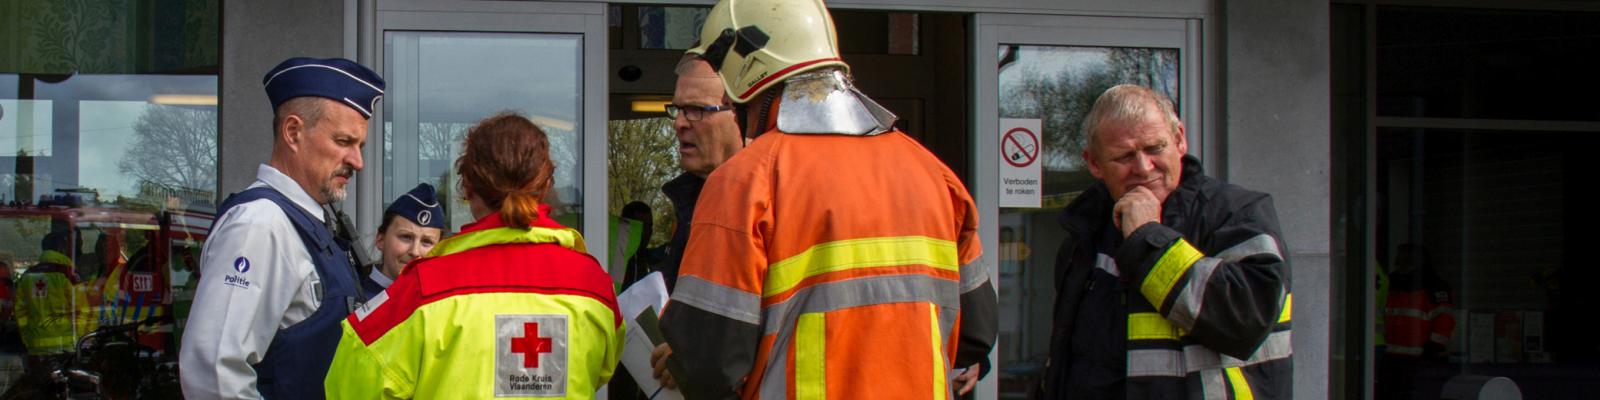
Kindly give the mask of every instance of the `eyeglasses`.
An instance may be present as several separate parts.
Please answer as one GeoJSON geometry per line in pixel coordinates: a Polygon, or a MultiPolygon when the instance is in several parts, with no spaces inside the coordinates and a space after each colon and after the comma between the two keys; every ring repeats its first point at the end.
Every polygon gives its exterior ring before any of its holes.
{"type": "Polygon", "coordinates": [[[731,110],[731,106],[720,106],[716,105],[710,106],[682,105],[672,104],[669,103],[664,106],[665,110],[669,117],[675,119],[681,114],[689,121],[698,121],[704,118],[705,114],[731,110]]]}

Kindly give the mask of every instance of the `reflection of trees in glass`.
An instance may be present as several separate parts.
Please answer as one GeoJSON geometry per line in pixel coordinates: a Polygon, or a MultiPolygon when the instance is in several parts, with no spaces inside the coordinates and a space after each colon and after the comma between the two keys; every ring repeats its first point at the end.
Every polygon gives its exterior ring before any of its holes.
{"type": "Polygon", "coordinates": [[[1151,87],[1176,99],[1178,88],[1178,51],[1174,49],[1132,48],[1012,46],[1001,54],[1015,53],[1014,60],[1001,67],[1000,116],[1006,118],[1038,118],[1042,120],[1044,133],[1041,139],[1045,142],[1044,167],[1053,170],[1077,170],[1082,168],[1081,154],[1084,141],[1081,123],[1096,98],[1105,90],[1117,84],[1130,83],[1151,87]],[[1011,74],[1020,74],[1020,79],[1009,79],[1011,74]]]}
{"type": "Polygon", "coordinates": [[[610,146],[608,152],[609,171],[609,215],[619,215],[623,206],[632,201],[642,201],[650,206],[653,216],[652,247],[663,244],[670,240],[673,216],[671,203],[661,192],[661,186],[681,172],[678,166],[675,148],[677,140],[671,125],[672,121],[666,117],[610,121],[609,128],[610,146]]]}
{"type": "Polygon", "coordinates": [[[215,110],[153,105],[147,108],[134,125],[134,142],[117,163],[120,172],[138,181],[141,186],[152,185],[170,190],[185,191],[212,191],[216,185],[217,153],[217,114],[215,110]]]}
{"type": "Polygon", "coordinates": [[[452,144],[458,141],[472,125],[471,123],[444,123],[424,122],[419,124],[418,130],[419,140],[418,151],[421,160],[443,160],[453,164],[456,155],[452,153],[452,144]]]}
{"type": "Polygon", "coordinates": [[[638,13],[640,40],[640,49],[688,49],[698,38],[699,32],[709,11],[706,7],[675,7],[639,6],[638,13]]]}

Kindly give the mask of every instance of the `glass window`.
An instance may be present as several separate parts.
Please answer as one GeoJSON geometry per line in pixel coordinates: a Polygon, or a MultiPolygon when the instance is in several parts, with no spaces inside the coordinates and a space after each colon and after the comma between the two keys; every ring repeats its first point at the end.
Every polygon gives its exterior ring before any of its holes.
{"type": "Polygon", "coordinates": [[[1375,392],[1379,399],[1440,398],[1447,382],[1461,374],[1510,378],[1527,398],[1581,398],[1600,389],[1600,384],[1590,378],[1600,369],[1600,356],[1588,330],[1597,301],[1582,289],[1600,275],[1586,263],[1591,228],[1600,219],[1587,210],[1583,194],[1592,183],[1582,172],[1600,138],[1595,132],[1492,131],[1384,128],[1378,131],[1376,173],[1377,202],[1376,245],[1379,283],[1382,344],[1377,352],[1375,392]]]}
{"type": "MultiPolygon", "coordinates": [[[[155,371],[155,363],[174,362],[192,287],[189,275],[216,208],[220,5],[215,0],[69,2],[22,0],[1,5],[0,27],[0,272],[0,292],[7,300],[0,316],[17,322],[0,331],[0,391],[9,390],[21,371],[20,356],[51,351],[24,345],[23,335],[38,335],[16,325],[63,320],[64,312],[89,323],[70,330],[74,340],[100,328],[102,340],[127,339],[129,344],[158,351],[148,364],[109,367],[104,365],[85,366],[105,376],[120,375],[139,383],[139,374],[155,371]],[[23,283],[68,272],[76,278],[70,289],[85,301],[56,309],[18,306],[8,300],[26,298],[45,305],[55,287],[23,283]],[[176,325],[165,322],[120,334],[110,328],[154,317],[175,317],[176,325]]],[[[134,388],[106,386],[105,397],[133,397],[134,388]]],[[[175,375],[158,384],[176,385],[175,375]]]]}
{"type": "Polygon", "coordinates": [[[1382,116],[1413,117],[1600,121],[1600,113],[1594,112],[1589,94],[1600,90],[1600,77],[1589,73],[1555,74],[1565,67],[1575,66],[1575,57],[1600,51],[1600,35],[1595,35],[1595,26],[1600,25],[1600,12],[1524,11],[1386,7],[1377,12],[1377,111],[1382,116]]]}
{"type": "Polygon", "coordinates": [[[614,120],[610,121],[608,129],[610,137],[609,156],[609,197],[610,215],[621,216],[622,209],[630,202],[639,201],[649,206],[652,223],[646,246],[653,247],[664,245],[672,236],[675,216],[672,204],[662,193],[662,185],[683,172],[678,166],[677,137],[672,125],[672,119],[664,117],[614,120]]]}
{"type": "Polygon", "coordinates": [[[1031,384],[1036,383],[1048,355],[1054,303],[1054,256],[1065,235],[1057,221],[1058,211],[1094,182],[1081,157],[1083,138],[1079,126],[1098,95],[1115,84],[1132,83],[1153,87],[1174,99],[1179,99],[1178,49],[1155,48],[1001,45],[999,50],[999,118],[1040,119],[1042,150],[1037,157],[1042,164],[1043,190],[1041,208],[1001,208],[999,225],[1000,381],[1001,398],[1025,398],[1031,384]]]}
{"type": "Polygon", "coordinates": [[[680,7],[638,6],[640,49],[686,50],[698,41],[701,28],[710,9],[702,7],[680,7]]]}
{"type": "Polygon", "coordinates": [[[389,31],[385,33],[384,74],[390,88],[385,98],[383,127],[384,153],[384,206],[420,182],[435,185],[446,202],[448,232],[474,220],[458,192],[454,160],[460,155],[464,131],[480,120],[502,111],[520,112],[542,128],[548,136],[551,156],[556,168],[555,185],[545,201],[553,206],[552,216],[564,225],[581,229],[582,137],[582,95],[581,34],[556,34],[389,31]]]}

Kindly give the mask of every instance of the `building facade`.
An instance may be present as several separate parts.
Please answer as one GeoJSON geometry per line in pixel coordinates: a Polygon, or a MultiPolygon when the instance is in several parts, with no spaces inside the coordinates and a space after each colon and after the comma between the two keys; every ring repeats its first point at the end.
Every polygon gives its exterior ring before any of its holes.
{"type": "MultiPolygon", "coordinates": [[[[995,373],[981,383],[978,398],[1020,398],[1042,369],[1051,321],[1053,261],[1062,233],[1055,215],[1092,181],[1080,157],[1078,124],[1099,91],[1118,83],[1140,83],[1174,98],[1195,154],[1209,174],[1274,196],[1292,261],[1296,398],[1393,398],[1374,389],[1384,363],[1377,322],[1394,313],[1379,292],[1401,243],[1427,244],[1454,306],[1456,323],[1439,358],[1412,374],[1417,397],[1434,398],[1457,375],[1508,376],[1530,394],[1561,395],[1537,388],[1600,370],[1600,357],[1574,337],[1574,311],[1589,303],[1570,289],[1588,276],[1578,268],[1581,218],[1575,210],[1580,156],[1540,149],[1580,149],[1599,128],[1577,94],[1595,85],[1594,78],[1563,78],[1564,91],[1525,77],[1597,46],[1596,7],[1568,2],[1476,2],[1465,5],[1408,1],[1012,0],[843,0],[830,2],[843,53],[863,91],[901,116],[900,126],[963,177],[981,212],[984,262],[998,283],[1002,312],[995,373]],[[1527,197],[1490,190],[1507,186],[1552,195],[1527,197]],[[1504,208],[1558,212],[1496,213],[1504,208]]],[[[271,146],[271,110],[260,84],[263,73],[288,56],[343,57],[357,60],[384,75],[389,88],[369,132],[365,163],[342,207],[370,241],[386,203],[421,181],[434,184],[446,198],[449,231],[471,219],[456,194],[453,165],[465,127],[504,109],[526,114],[550,134],[557,172],[553,203],[559,220],[584,232],[592,250],[613,246],[610,217],[634,200],[653,208],[653,242],[665,241],[674,221],[658,186],[676,174],[675,139],[661,106],[671,98],[674,66],[696,37],[710,1],[603,1],[379,0],[223,2],[213,0],[73,2],[0,1],[0,258],[16,277],[38,262],[45,237],[64,232],[84,281],[106,280],[144,253],[171,289],[156,303],[178,305],[215,203],[250,183],[271,146]]],[[[83,289],[101,294],[103,309],[120,305],[103,283],[83,289]]],[[[613,253],[595,250],[603,265],[613,253]]]]}

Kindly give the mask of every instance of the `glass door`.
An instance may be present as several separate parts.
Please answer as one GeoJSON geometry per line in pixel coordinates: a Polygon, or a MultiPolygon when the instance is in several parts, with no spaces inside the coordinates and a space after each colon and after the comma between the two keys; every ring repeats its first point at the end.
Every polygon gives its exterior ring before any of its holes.
{"type": "Polygon", "coordinates": [[[605,76],[604,50],[605,8],[600,4],[473,1],[451,2],[379,1],[376,8],[375,65],[390,85],[372,133],[373,141],[369,166],[371,176],[382,182],[362,203],[362,227],[375,227],[386,205],[419,183],[433,184],[446,202],[448,233],[473,220],[458,191],[453,161],[460,155],[464,132],[479,120],[505,111],[527,116],[547,133],[556,170],[554,192],[546,200],[552,207],[552,216],[563,224],[583,231],[590,248],[605,249],[605,180],[584,178],[605,175],[605,76]]]}
{"type": "Polygon", "coordinates": [[[974,190],[983,222],[984,265],[994,266],[991,278],[999,287],[1000,337],[995,353],[997,372],[984,382],[981,393],[996,393],[1000,399],[1023,399],[1039,383],[1048,355],[1055,294],[1055,257],[1064,233],[1057,221],[1060,210],[1094,182],[1081,157],[1085,140],[1080,124],[1100,92],[1116,84],[1131,83],[1150,87],[1173,98],[1188,129],[1191,152],[1201,156],[1204,138],[1199,103],[1198,21],[1177,19],[1074,17],[981,14],[978,18],[975,127],[978,177],[974,190]]]}

